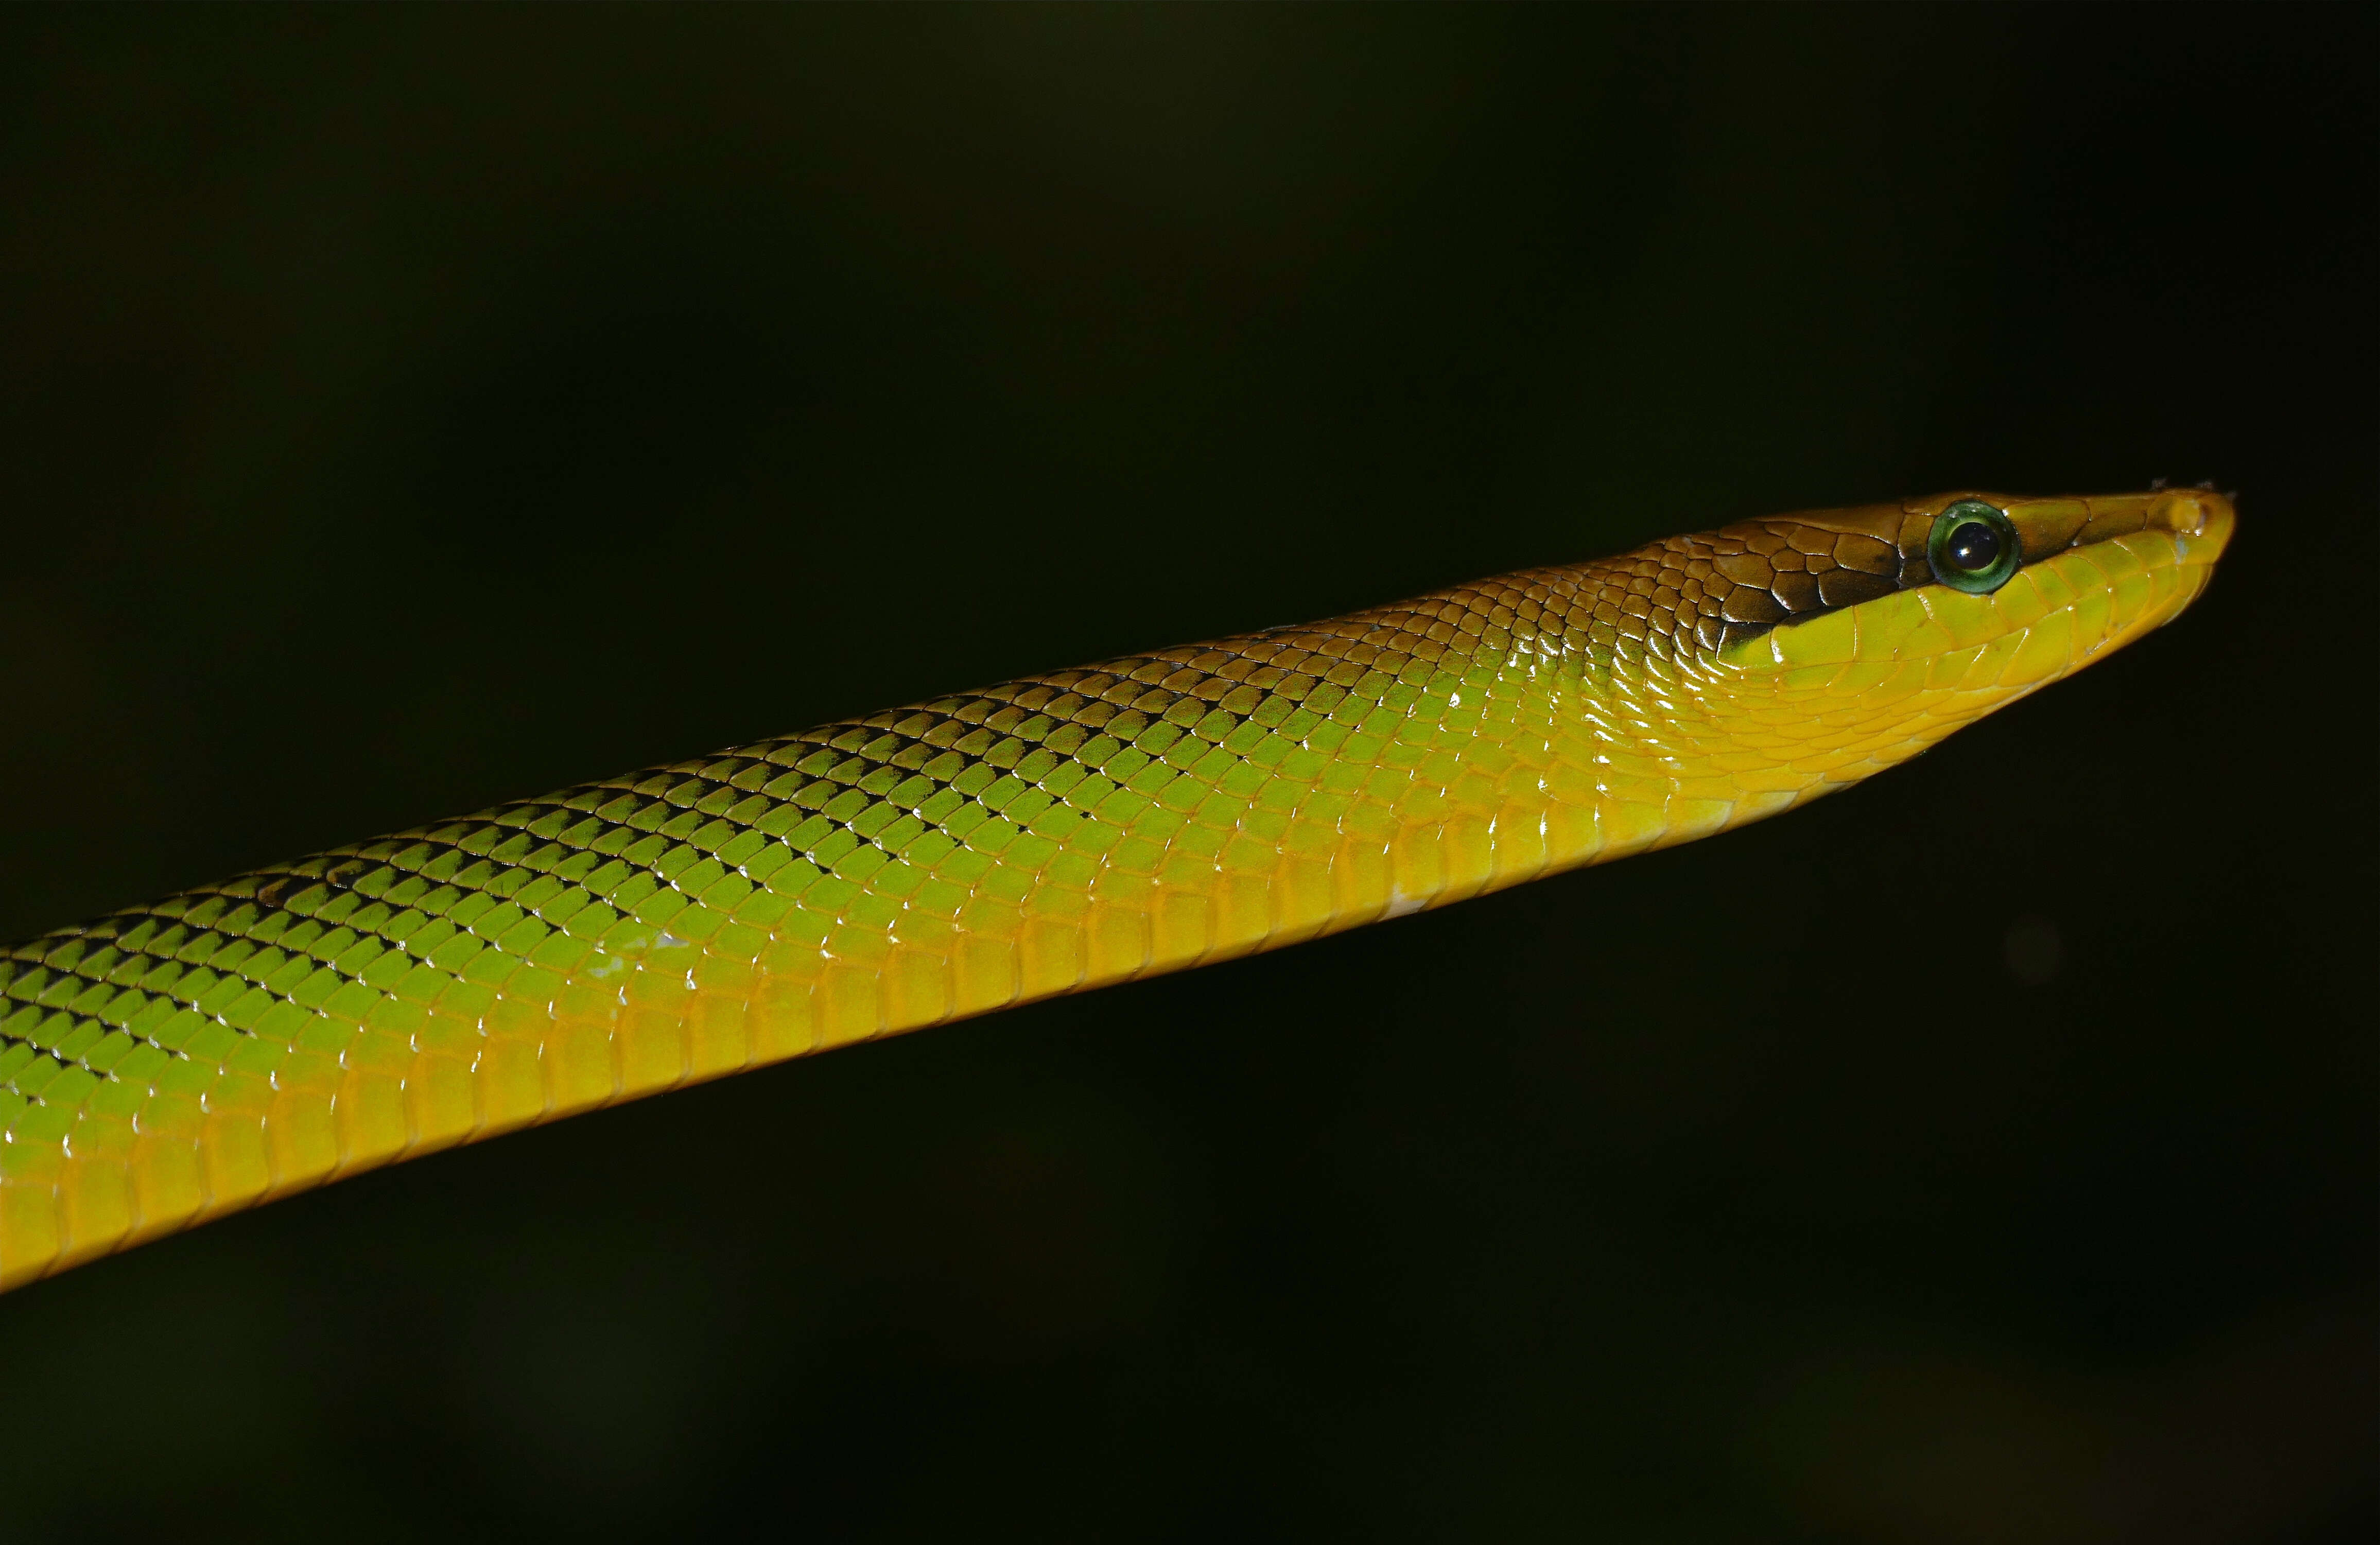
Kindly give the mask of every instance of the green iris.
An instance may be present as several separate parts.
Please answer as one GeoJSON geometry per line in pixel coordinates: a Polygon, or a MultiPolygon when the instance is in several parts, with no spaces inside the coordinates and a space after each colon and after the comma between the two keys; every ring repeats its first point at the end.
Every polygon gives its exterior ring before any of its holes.
{"type": "Polygon", "coordinates": [[[1984,501],[1969,499],[1953,502],[1937,516],[1928,540],[1928,557],[1934,575],[1939,581],[1961,591],[1981,594],[1997,590],[2022,564],[2022,541],[2012,522],[2002,510],[1984,501]]]}

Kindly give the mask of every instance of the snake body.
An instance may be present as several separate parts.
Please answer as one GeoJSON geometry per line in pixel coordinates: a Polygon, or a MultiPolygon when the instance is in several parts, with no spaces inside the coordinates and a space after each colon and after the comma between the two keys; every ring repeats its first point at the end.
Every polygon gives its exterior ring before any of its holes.
{"type": "Polygon", "coordinates": [[[1857,782],[2171,619],[2201,590],[2235,520],[2220,494],[2171,491],[2100,498],[2028,499],[1971,493],[1748,521],[1585,564],[1526,570],[1340,618],[1105,662],[857,718],[327,852],[53,932],[0,955],[0,1288],[358,1171],[702,1079],[1057,994],[1262,950],[1730,828],[1857,782]],[[2010,573],[1949,573],[1987,548],[2010,573]]]}

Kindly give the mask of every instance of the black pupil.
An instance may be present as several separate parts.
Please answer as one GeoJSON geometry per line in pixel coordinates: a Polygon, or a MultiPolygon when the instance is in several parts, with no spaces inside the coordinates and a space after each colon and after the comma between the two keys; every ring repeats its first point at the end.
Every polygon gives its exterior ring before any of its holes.
{"type": "Polygon", "coordinates": [[[1946,554],[1952,563],[1966,572],[1980,572],[1989,568],[1999,560],[2002,549],[2001,536],[1990,525],[1978,521],[1971,521],[1955,528],[1945,545],[1946,554]]]}

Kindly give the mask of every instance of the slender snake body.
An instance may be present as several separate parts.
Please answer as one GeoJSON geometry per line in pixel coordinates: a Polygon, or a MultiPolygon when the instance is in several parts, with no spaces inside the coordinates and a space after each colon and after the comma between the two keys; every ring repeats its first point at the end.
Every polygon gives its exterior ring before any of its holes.
{"type": "Polygon", "coordinates": [[[367,1168],[728,1073],[1064,992],[1240,955],[1727,829],[1853,784],[2170,620],[2202,590],[2234,526],[2225,497],[2189,489],[2084,500],[1964,494],[1749,521],[1590,563],[1524,571],[1321,623],[1155,651],[888,711],[334,850],[55,931],[0,956],[0,1288],[367,1168]]]}

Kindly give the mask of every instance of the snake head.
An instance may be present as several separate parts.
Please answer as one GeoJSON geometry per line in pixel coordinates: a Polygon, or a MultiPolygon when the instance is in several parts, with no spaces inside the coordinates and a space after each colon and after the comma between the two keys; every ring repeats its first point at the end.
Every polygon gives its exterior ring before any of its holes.
{"type": "MultiPolygon", "coordinates": [[[[1750,671],[1795,671],[1827,665],[1927,665],[1930,681],[2033,689],[2171,620],[2201,591],[2231,536],[2237,515],[2229,499],[2208,489],[2173,489],[2108,496],[2034,498],[1967,491],[1881,506],[1750,523],[1776,529],[1805,549],[1826,537],[1867,560],[1857,582],[1829,605],[1822,576],[1774,575],[1767,626],[1711,640],[1720,660],[1750,671]],[[1875,554],[1888,542],[1891,570],[1875,554]]],[[[1722,614],[1758,614],[1759,604],[1730,593],[1722,614]]],[[[1740,558],[1732,565],[1743,578],[1755,578],[1740,558]]],[[[1791,547],[1766,562],[1791,562],[1791,547]]]]}
{"type": "Polygon", "coordinates": [[[1668,785],[1659,818],[1631,840],[1667,845],[1779,811],[1906,760],[1966,724],[2099,659],[2174,618],[2202,591],[2237,522],[2230,499],[2206,489],[2172,489],[2108,496],[2032,498],[1964,491],[1902,502],[1766,517],[1673,539],[1572,571],[1585,624],[1570,646],[1576,659],[1609,662],[1595,689],[1635,706],[1588,726],[1597,754],[1627,757],[1668,785]]]}
{"type": "Polygon", "coordinates": [[[1719,742],[1738,752],[1762,752],[1795,773],[1779,807],[1849,784],[1925,749],[1960,727],[2070,674],[2172,620],[2202,592],[2237,523],[2231,500],[2207,489],[2172,489],[2110,496],[2028,498],[1976,492],[1745,523],[1694,539],[1737,550],[1712,557],[1715,613],[1697,621],[1691,660],[1677,656],[1719,742]]]}

